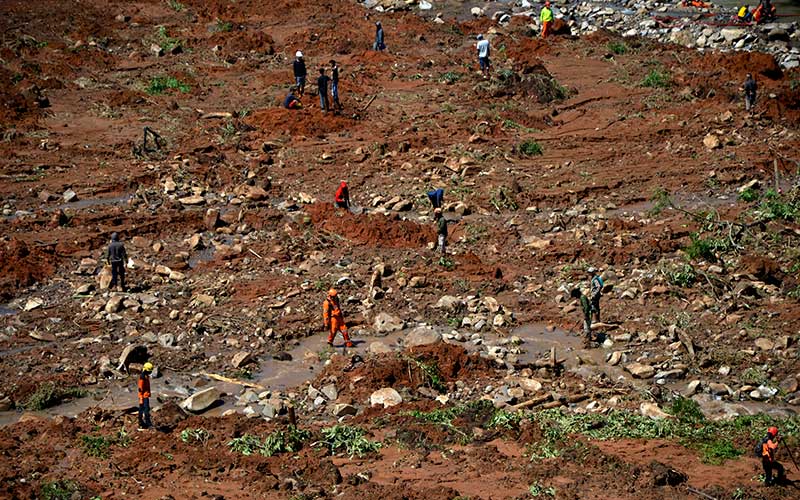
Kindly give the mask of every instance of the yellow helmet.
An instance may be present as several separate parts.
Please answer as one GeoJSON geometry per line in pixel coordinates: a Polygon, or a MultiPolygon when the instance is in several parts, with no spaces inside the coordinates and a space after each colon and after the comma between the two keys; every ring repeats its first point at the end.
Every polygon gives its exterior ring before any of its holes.
{"type": "Polygon", "coordinates": [[[338,294],[336,289],[332,288],[328,291],[328,296],[333,297],[337,296],[338,294]]]}
{"type": "Polygon", "coordinates": [[[145,362],[143,366],[143,371],[149,372],[153,371],[154,367],[152,363],[148,362],[145,362]]]}

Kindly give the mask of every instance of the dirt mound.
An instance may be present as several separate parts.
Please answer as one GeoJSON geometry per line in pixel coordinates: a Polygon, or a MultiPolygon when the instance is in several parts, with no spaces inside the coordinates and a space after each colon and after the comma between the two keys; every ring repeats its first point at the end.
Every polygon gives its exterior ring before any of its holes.
{"type": "Polygon", "coordinates": [[[227,33],[216,33],[210,38],[209,43],[213,45],[220,45],[228,53],[235,53],[255,51],[262,54],[271,55],[275,53],[275,43],[272,37],[262,31],[237,31],[227,33]]]}
{"type": "MultiPolygon", "coordinates": [[[[288,110],[281,107],[275,107],[256,111],[244,120],[246,124],[272,135],[282,134],[296,136],[321,136],[346,129],[353,124],[353,120],[345,117],[321,113],[318,109],[288,110]]],[[[318,97],[307,95],[302,99],[306,106],[318,106],[318,97]]],[[[286,95],[281,95],[277,98],[281,105],[286,95]]]]}
{"type": "Polygon", "coordinates": [[[398,216],[370,215],[354,215],[344,210],[338,210],[330,203],[318,203],[308,207],[307,211],[311,214],[312,224],[326,231],[338,234],[358,244],[390,248],[419,248],[434,240],[434,232],[432,227],[426,227],[410,221],[400,221],[398,216]]]}
{"type": "Polygon", "coordinates": [[[539,38],[524,38],[518,43],[514,43],[507,47],[508,58],[513,60],[516,67],[521,67],[541,64],[539,57],[548,55],[552,49],[549,43],[539,38]]]}
{"type": "Polygon", "coordinates": [[[9,241],[4,243],[0,249],[0,267],[4,270],[0,278],[0,299],[7,300],[13,297],[23,288],[29,286],[50,276],[54,273],[53,256],[31,247],[23,241],[13,238],[9,241]]]}
{"type": "Polygon", "coordinates": [[[743,52],[725,53],[713,52],[705,53],[692,62],[693,70],[699,72],[719,72],[720,68],[724,68],[732,78],[744,80],[746,74],[760,75],[776,81],[784,76],[780,67],[772,55],[756,52],[743,52]]]}

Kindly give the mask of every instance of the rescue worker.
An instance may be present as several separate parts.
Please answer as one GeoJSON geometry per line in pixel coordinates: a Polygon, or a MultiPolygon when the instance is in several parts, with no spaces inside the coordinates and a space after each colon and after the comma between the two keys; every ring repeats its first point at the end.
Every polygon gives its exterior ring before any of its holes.
{"type": "Polygon", "coordinates": [[[595,317],[595,321],[600,322],[600,298],[602,294],[602,290],[604,285],[602,278],[597,274],[598,270],[593,267],[589,267],[587,271],[590,276],[590,287],[591,309],[595,317]]]}
{"type": "Polygon", "coordinates": [[[381,22],[377,20],[376,25],[375,41],[373,46],[373,50],[378,51],[383,51],[386,47],[384,41],[384,31],[381,22]]]}
{"type": "Polygon", "coordinates": [[[302,109],[302,104],[301,102],[294,93],[297,89],[297,87],[293,86],[290,89],[289,93],[284,100],[283,104],[284,108],[289,109],[302,109]]]}
{"type": "Polygon", "coordinates": [[[330,346],[332,346],[337,333],[340,331],[344,339],[346,347],[353,347],[353,343],[350,340],[346,325],[340,305],[338,297],[337,289],[331,288],[328,293],[327,297],[323,303],[323,314],[324,328],[330,331],[327,341],[330,346]]]}
{"type": "Polygon", "coordinates": [[[335,194],[335,203],[336,207],[340,208],[344,208],[349,210],[350,206],[350,201],[348,185],[345,181],[341,181],[340,185],[335,194]]]}
{"type": "Polygon", "coordinates": [[[762,463],[765,475],[765,486],[770,486],[785,480],[785,472],[784,468],[776,459],[776,454],[779,440],[778,433],[778,428],[773,426],[768,429],[767,435],[762,442],[762,463]],[[773,480],[773,471],[777,471],[777,477],[773,480]]]}
{"type": "Polygon", "coordinates": [[[432,191],[427,192],[427,196],[432,205],[434,209],[443,207],[443,201],[444,191],[441,187],[432,191]]]}
{"type": "Polygon", "coordinates": [[[107,260],[111,267],[112,274],[112,278],[109,289],[114,289],[119,279],[121,291],[126,292],[125,275],[125,264],[127,260],[127,255],[124,245],[119,240],[118,232],[112,232],[111,239],[107,252],[107,260]]]}
{"type": "Polygon", "coordinates": [[[482,34],[477,35],[477,41],[476,48],[478,53],[478,57],[480,69],[483,74],[484,78],[488,78],[490,69],[490,42],[484,38],[482,34]]]}
{"type": "Polygon", "coordinates": [[[333,103],[337,111],[342,111],[342,106],[339,100],[338,83],[339,85],[339,68],[335,60],[330,60],[331,68],[331,92],[333,103]]]}
{"type": "Polygon", "coordinates": [[[147,429],[152,426],[150,416],[150,406],[149,399],[151,395],[150,382],[150,375],[154,368],[151,362],[146,362],[143,366],[138,382],[138,392],[139,402],[138,417],[139,429],[147,429]]]}
{"type": "Polygon", "coordinates": [[[442,255],[443,258],[446,254],[446,242],[448,234],[447,221],[443,215],[441,208],[435,208],[434,213],[434,220],[437,226],[437,241],[438,249],[442,255]]]}
{"type": "Polygon", "coordinates": [[[319,97],[320,101],[320,107],[324,114],[330,109],[328,95],[328,86],[330,79],[325,73],[325,68],[320,68],[319,71],[320,75],[317,80],[319,97]]]}
{"type": "Polygon", "coordinates": [[[748,73],[745,80],[743,84],[744,95],[745,101],[745,107],[746,111],[750,112],[753,110],[756,100],[757,85],[755,81],[752,76],[752,74],[748,73]]]}
{"type": "Polygon", "coordinates": [[[592,341],[591,325],[592,321],[591,314],[591,306],[586,296],[582,293],[580,289],[577,287],[570,292],[571,297],[579,300],[583,314],[583,332],[587,343],[592,341]]]}
{"type": "Polygon", "coordinates": [[[550,2],[546,1],[544,6],[541,10],[540,15],[540,20],[542,27],[541,35],[543,39],[549,35],[553,21],[553,15],[552,11],[550,7],[550,2]]]}
{"type": "Polygon", "coordinates": [[[743,5],[739,10],[737,16],[737,21],[744,23],[748,23],[752,21],[753,16],[749,9],[749,5],[743,5]]]}
{"type": "Polygon", "coordinates": [[[301,98],[304,94],[305,84],[306,83],[307,71],[304,59],[303,53],[299,50],[295,53],[296,57],[293,63],[293,71],[295,79],[295,84],[301,98]]]}

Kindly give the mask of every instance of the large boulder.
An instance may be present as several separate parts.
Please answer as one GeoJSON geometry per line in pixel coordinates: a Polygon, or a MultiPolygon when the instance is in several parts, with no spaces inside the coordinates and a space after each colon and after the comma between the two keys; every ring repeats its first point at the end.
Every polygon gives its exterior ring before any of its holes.
{"type": "Polygon", "coordinates": [[[394,388],[386,387],[373,392],[370,397],[370,402],[371,406],[381,405],[385,408],[402,403],[402,397],[394,388]]]}
{"type": "Polygon", "coordinates": [[[384,312],[381,312],[374,318],[373,327],[377,334],[385,334],[399,330],[400,330],[404,327],[404,323],[400,318],[384,312]]]}
{"type": "Polygon", "coordinates": [[[440,333],[428,327],[417,327],[408,332],[405,338],[405,347],[414,347],[435,344],[442,341],[442,337],[440,333]]]}
{"type": "Polygon", "coordinates": [[[185,410],[196,413],[206,410],[214,404],[220,398],[221,394],[220,390],[213,386],[200,391],[185,399],[180,405],[185,410]]]}
{"type": "Polygon", "coordinates": [[[655,371],[654,367],[636,362],[625,366],[625,370],[629,372],[635,378],[645,379],[654,377],[655,371]]]}

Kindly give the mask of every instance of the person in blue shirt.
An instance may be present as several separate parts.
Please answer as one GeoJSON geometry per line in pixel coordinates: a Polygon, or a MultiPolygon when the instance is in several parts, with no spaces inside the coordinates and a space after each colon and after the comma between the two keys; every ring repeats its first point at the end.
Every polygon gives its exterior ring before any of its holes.
{"type": "Polygon", "coordinates": [[[384,31],[381,22],[377,20],[376,27],[375,42],[373,46],[373,50],[379,51],[383,51],[386,47],[384,41],[384,31]]]}
{"type": "Polygon", "coordinates": [[[283,107],[287,109],[302,109],[302,104],[299,99],[295,96],[294,92],[296,91],[296,87],[292,86],[290,89],[289,93],[284,100],[283,107]]]}

